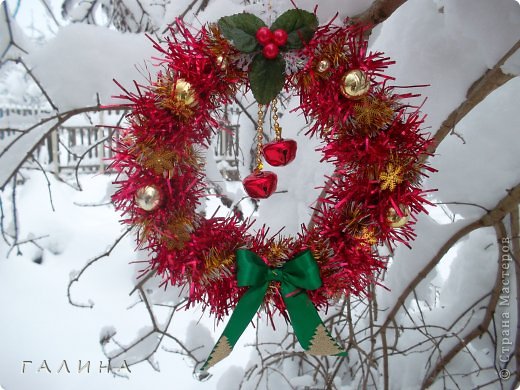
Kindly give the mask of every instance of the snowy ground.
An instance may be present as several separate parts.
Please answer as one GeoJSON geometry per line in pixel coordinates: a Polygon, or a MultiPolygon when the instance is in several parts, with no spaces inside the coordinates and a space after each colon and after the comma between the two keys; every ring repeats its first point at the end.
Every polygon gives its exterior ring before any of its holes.
{"type": "MultiPolygon", "coordinates": [[[[0,331],[0,384],[5,390],[48,389],[90,389],[94,388],[137,389],[164,386],[186,389],[216,388],[219,375],[235,364],[244,364],[251,349],[238,347],[228,360],[211,371],[216,375],[204,384],[193,379],[191,362],[178,355],[159,350],[155,358],[161,371],[157,372],[147,362],[133,366],[127,378],[115,377],[104,370],[99,374],[100,361],[106,366],[107,358],[103,355],[99,342],[101,332],[109,325],[118,331],[116,338],[123,343],[132,341],[140,329],[150,325],[148,315],[142,304],[127,310],[137,300],[128,294],[133,288],[138,265],[128,265],[135,259],[133,238],[128,237],[123,240],[109,258],[104,258],[90,268],[72,289],[73,299],[80,303],[94,302],[93,309],[72,307],[67,300],[67,286],[71,274],[81,269],[88,260],[103,252],[120,233],[122,228],[112,206],[88,207],[83,205],[105,203],[112,178],[108,176],[82,176],[83,193],[51,178],[53,202],[57,211],[52,212],[47,192],[45,178],[41,173],[24,171],[25,183],[17,187],[20,233],[21,242],[26,238],[47,236],[36,241],[42,250],[29,243],[20,247],[21,254],[12,251],[7,258],[8,248],[4,241],[0,242],[0,303],[1,312],[0,331]],[[91,371],[78,373],[79,360],[91,362],[91,371]],[[62,360],[66,360],[70,373],[64,368],[58,373],[62,360]],[[45,359],[52,374],[44,368],[39,370],[45,359]],[[25,374],[22,372],[23,361],[33,361],[26,364],[25,374]]],[[[185,335],[187,326],[199,319],[201,313],[191,310],[178,312],[169,330],[181,338],[185,335]]],[[[215,339],[222,328],[213,329],[211,319],[202,319],[215,339]]],[[[172,343],[165,342],[164,347],[175,348],[172,343]]],[[[8,211],[9,203],[3,203],[4,210],[8,211]]],[[[247,342],[247,336],[240,341],[247,342]]]]}
{"type": "MultiPolygon", "coordinates": [[[[130,308],[138,298],[130,295],[139,266],[131,262],[137,259],[132,236],[125,237],[109,258],[104,258],[89,268],[72,290],[73,301],[95,305],[92,309],[71,306],[66,295],[69,277],[106,249],[121,232],[118,216],[110,205],[91,207],[85,205],[108,203],[112,177],[105,176],[81,176],[84,191],[79,192],[49,176],[55,212],[51,210],[45,177],[40,172],[23,170],[24,183],[17,186],[19,241],[46,236],[36,241],[41,248],[28,243],[11,252],[0,236],[0,386],[6,390],[47,389],[138,389],[160,386],[184,389],[234,389],[254,348],[244,346],[251,338],[253,329],[249,329],[229,358],[212,369],[214,376],[204,383],[193,380],[191,361],[160,349],[153,363],[159,372],[146,362],[132,367],[127,379],[99,372],[100,361],[107,365],[99,343],[100,337],[115,328],[117,341],[127,344],[150,325],[148,314],[142,304],[130,308]],[[92,362],[91,373],[77,373],[79,360],[92,362]],[[63,360],[67,361],[71,372],[57,372],[63,360]],[[37,372],[44,359],[52,372],[37,372]],[[31,362],[22,374],[23,360],[31,362]]],[[[468,87],[501,57],[520,36],[520,7],[512,0],[410,0],[373,33],[372,49],[382,50],[398,62],[390,71],[399,84],[432,84],[423,93],[429,97],[423,109],[428,115],[426,126],[434,132],[450,112],[464,100],[468,87]]],[[[520,82],[517,77],[492,94],[457,126],[456,133],[442,143],[431,165],[440,170],[424,186],[440,189],[434,196],[436,201],[474,203],[490,210],[517,182],[520,169],[517,104],[520,98],[520,82]]],[[[75,25],[62,28],[48,44],[35,49],[25,58],[62,109],[92,105],[98,92],[105,103],[116,90],[110,79],[115,77],[126,85],[140,76],[133,66],[154,54],[144,35],[131,36],[93,26],[75,25]],[[60,88],[64,81],[75,89],[60,88]],[[136,50],[120,50],[129,45],[136,50]]],[[[417,290],[419,298],[425,302],[433,297],[433,284],[439,288],[438,305],[428,315],[428,325],[444,324],[459,314],[463,302],[468,302],[481,293],[495,272],[493,236],[488,228],[472,234],[449,252],[441,267],[430,274],[417,290]]],[[[445,206],[446,216],[439,208],[429,217],[421,216],[416,227],[418,237],[411,250],[399,248],[385,281],[389,290],[378,290],[380,310],[391,308],[403,288],[455,230],[480,217],[484,211],[479,207],[464,205],[445,206]]],[[[268,222],[274,229],[288,224],[287,232],[295,232],[300,223],[308,221],[309,206],[319,191],[311,189],[321,183],[325,167],[316,168],[319,158],[313,151],[315,144],[298,140],[300,152],[294,164],[278,172],[284,188],[299,194],[297,199],[291,193],[274,197],[260,206],[259,223],[268,222]],[[288,223],[280,212],[299,216],[288,223]],[[306,182],[311,170],[313,183],[306,182]]],[[[425,364],[424,354],[391,357],[392,388],[416,388],[425,364]]],[[[177,313],[169,331],[182,339],[191,327],[188,341],[193,344],[219,335],[223,326],[214,329],[212,319],[201,319],[207,329],[193,326],[201,312],[191,311],[177,313]]],[[[212,1],[198,21],[210,20],[244,9],[238,0],[212,1]]],[[[19,150],[11,148],[11,161],[1,156],[0,179],[8,174],[29,147],[19,142],[19,150]]],[[[0,194],[6,218],[3,222],[11,233],[15,229],[10,216],[11,194],[9,189],[0,194]]],[[[341,6],[340,16],[353,15],[368,5],[366,0],[357,0],[341,6]]],[[[334,14],[338,6],[336,1],[321,1],[319,10],[322,23],[334,14]]],[[[3,84],[12,95],[22,95],[26,85],[17,78],[3,84]]],[[[301,128],[302,118],[290,119],[286,116],[282,125],[288,133],[301,128]]],[[[472,372],[471,359],[455,359],[451,368],[472,372]]],[[[517,54],[503,67],[504,71],[518,74],[520,61],[517,54]]],[[[169,291],[156,299],[165,302],[176,301],[176,291],[169,291]]],[[[474,388],[485,376],[467,377],[468,388],[474,388]]],[[[228,194],[236,201],[244,195],[238,188],[228,188],[228,194]]],[[[245,130],[240,145],[247,151],[252,139],[245,130]]],[[[312,377],[292,379],[302,385],[312,383],[312,377]]],[[[476,354],[484,359],[489,352],[482,346],[476,354]]],[[[216,167],[209,165],[208,177],[215,179],[216,167]]],[[[309,10],[316,1],[297,2],[309,10]]],[[[413,336],[401,338],[403,345],[414,342],[413,336]]],[[[275,338],[274,332],[265,331],[265,338],[275,338]]],[[[247,160],[241,170],[242,177],[247,173],[247,160]]],[[[164,347],[175,348],[175,344],[165,341],[164,347]]],[[[142,347],[153,348],[152,339],[142,347]]],[[[186,5],[184,0],[171,14],[186,5]]],[[[245,118],[241,128],[247,130],[245,118]]]]}

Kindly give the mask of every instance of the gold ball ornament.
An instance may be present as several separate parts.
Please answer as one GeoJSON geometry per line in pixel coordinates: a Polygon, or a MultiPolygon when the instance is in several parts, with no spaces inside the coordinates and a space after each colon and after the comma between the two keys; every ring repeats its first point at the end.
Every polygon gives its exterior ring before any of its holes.
{"type": "Polygon", "coordinates": [[[351,70],[344,74],[341,80],[341,84],[340,89],[341,93],[346,97],[350,99],[358,99],[365,95],[369,91],[370,87],[370,82],[364,72],[358,69],[354,69],[356,70],[351,70]]]}
{"type": "Polygon", "coordinates": [[[149,185],[138,189],[135,195],[135,201],[138,207],[146,211],[151,211],[157,208],[160,204],[162,199],[160,190],[153,185],[149,185]]]}
{"type": "Polygon", "coordinates": [[[196,96],[190,83],[183,79],[178,79],[175,84],[175,97],[177,101],[182,102],[185,106],[189,107],[193,107],[197,105],[196,96]]]}
{"type": "Polygon", "coordinates": [[[227,66],[227,61],[225,57],[220,55],[216,58],[216,63],[219,68],[223,71],[226,70],[227,66]]]}
{"type": "Polygon", "coordinates": [[[410,215],[410,211],[408,207],[403,205],[400,205],[400,209],[402,213],[401,217],[393,207],[389,208],[388,212],[387,213],[387,221],[392,228],[398,228],[402,227],[409,221],[410,215]]]}
{"type": "Polygon", "coordinates": [[[330,61],[326,59],[323,59],[319,61],[316,67],[316,69],[319,73],[323,73],[330,69],[330,61]]]}

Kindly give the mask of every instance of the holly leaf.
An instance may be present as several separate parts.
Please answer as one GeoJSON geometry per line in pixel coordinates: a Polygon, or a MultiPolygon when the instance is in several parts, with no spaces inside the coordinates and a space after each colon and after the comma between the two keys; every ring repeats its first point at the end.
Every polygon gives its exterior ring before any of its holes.
{"type": "Polygon", "coordinates": [[[255,15],[248,13],[242,13],[220,18],[218,22],[219,29],[221,30],[223,36],[230,41],[237,50],[245,53],[249,53],[259,49],[259,45],[256,39],[256,33],[258,29],[265,26],[265,23],[255,15]]]}
{"type": "Polygon", "coordinates": [[[283,88],[285,81],[285,61],[280,55],[274,59],[267,59],[261,54],[257,54],[254,58],[250,69],[249,76],[250,86],[253,94],[258,103],[263,104],[267,104],[277,96],[283,88]]]}
{"type": "Polygon", "coordinates": [[[274,31],[278,29],[284,29],[288,34],[288,40],[285,46],[286,49],[298,49],[302,47],[304,43],[308,42],[312,37],[319,24],[318,20],[315,14],[299,9],[291,9],[279,16],[271,26],[271,30],[274,31]]]}

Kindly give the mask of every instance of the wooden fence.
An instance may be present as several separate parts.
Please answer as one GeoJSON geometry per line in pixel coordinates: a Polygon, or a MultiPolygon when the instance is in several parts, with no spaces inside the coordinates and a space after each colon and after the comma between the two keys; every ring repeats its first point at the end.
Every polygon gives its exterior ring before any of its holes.
{"type": "MultiPolygon", "coordinates": [[[[79,169],[80,171],[97,172],[103,173],[107,171],[109,161],[113,156],[115,130],[111,127],[91,126],[62,126],[47,135],[34,152],[34,156],[41,165],[48,166],[53,172],[63,172],[79,169]]],[[[238,125],[229,125],[222,125],[223,129],[218,132],[214,147],[214,156],[217,161],[227,160],[223,174],[229,180],[235,180],[238,149],[238,125]]],[[[7,128],[0,124],[0,141],[17,133],[12,128],[26,128],[34,124],[42,117],[48,116],[49,112],[42,111],[37,109],[19,107],[21,108],[0,108],[0,123],[7,124],[7,128]]],[[[124,112],[113,112],[120,117],[124,112]]],[[[108,111],[105,115],[112,115],[108,111]]]]}

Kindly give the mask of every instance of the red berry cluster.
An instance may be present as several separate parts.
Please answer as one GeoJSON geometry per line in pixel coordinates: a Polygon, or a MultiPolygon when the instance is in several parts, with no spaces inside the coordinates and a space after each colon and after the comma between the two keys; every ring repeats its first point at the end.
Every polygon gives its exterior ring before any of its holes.
{"type": "Polygon", "coordinates": [[[268,27],[264,26],[259,29],[256,33],[256,38],[259,44],[263,46],[262,52],[264,57],[268,59],[274,59],[278,56],[280,47],[285,45],[288,39],[288,35],[286,31],[282,29],[278,29],[273,32],[268,27]]]}

